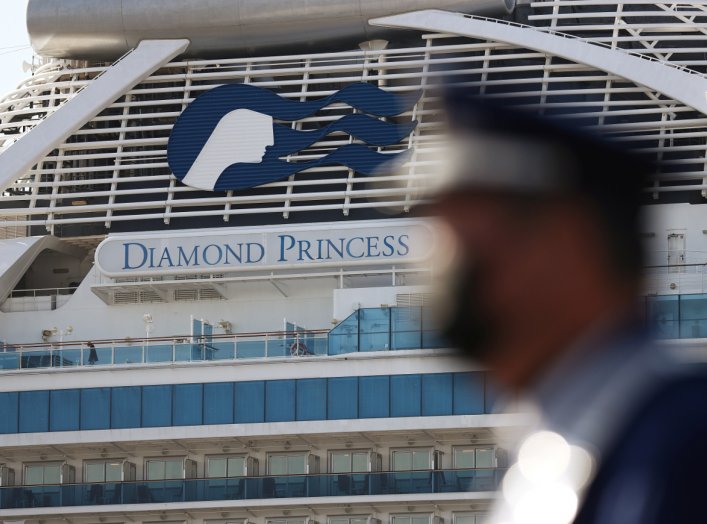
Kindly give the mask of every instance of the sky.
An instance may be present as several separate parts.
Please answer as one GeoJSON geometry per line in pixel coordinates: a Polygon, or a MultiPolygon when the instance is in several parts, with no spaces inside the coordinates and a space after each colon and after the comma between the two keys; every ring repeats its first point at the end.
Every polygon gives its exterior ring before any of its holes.
{"type": "Polygon", "coordinates": [[[0,25],[0,97],[15,89],[20,82],[30,76],[32,72],[23,72],[23,61],[31,63],[33,54],[30,46],[26,28],[26,16],[27,0],[0,0],[2,4],[2,15],[0,25]]]}

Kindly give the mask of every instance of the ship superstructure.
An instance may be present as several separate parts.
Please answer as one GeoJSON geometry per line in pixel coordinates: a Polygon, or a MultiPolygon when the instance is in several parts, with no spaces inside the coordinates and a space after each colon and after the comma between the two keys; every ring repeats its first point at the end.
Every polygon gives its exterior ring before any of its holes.
{"type": "Polygon", "coordinates": [[[436,334],[428,287],[437,240],[427,221],[411,217],[424,185],[438,173],[443,136],[436,87],[441,81],[596,128],[664,161],[645,195],[654,218],[644,232],[651,255],[644,309],[676,351],[691,357],[701,352],[707,328],[703,270],[707,257],[704,219],[707,93],[707,7],[703,4],[558,0],[521,2],[475,0],[439,2],[161,1],[29,0],[28,28],[41,62],[32,76],[0,102],[0,377],[0,520],[91,523],[158,522],[285,524],[477,524],[487,512],[507,464],[505,449],[522,416],[493,411],[498,392],[484,371],[458,359],[436,334]]]}

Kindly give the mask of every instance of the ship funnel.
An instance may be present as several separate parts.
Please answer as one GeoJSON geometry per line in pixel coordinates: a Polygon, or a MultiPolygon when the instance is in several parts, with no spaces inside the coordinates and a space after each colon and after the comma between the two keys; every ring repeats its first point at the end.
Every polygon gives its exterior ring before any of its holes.
{"type": "Polygon", "coordinates": [[[28,30],[33,48],[40,56],[77,59],[115,60],[145,39],[188,39],[192,42],[186,55],[199,57],[246,55],[278,52],[325,51],[340,49],[367,40],[386,37],[396,30],[370,27],[368,20],[417,10],[434,8],[473,14],[493,16],[505,15],[514,9],[516,0],[29,0],[27,18],[28,30]]]}

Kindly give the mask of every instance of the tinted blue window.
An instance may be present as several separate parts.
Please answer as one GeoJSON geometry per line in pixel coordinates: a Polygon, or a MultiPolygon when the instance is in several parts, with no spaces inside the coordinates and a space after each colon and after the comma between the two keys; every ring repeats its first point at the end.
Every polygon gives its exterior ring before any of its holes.
{"type": "Polygon", "coordinates": [[[390,416],[389,389],[389,383],[390,377],[386,376],[380,376],[378,377],[360,377],[359,382],[359,414],[360,418],[377,418],[390,416]]]}
{"type": "Polygon", "coordinates": [[[327,408],[327,379],[303,379],[297,380],[296,389],[296,420],[326,420],[327,408]]]}
{"type": "Polygon", "coordinates": [[[0,434],[10,434],[18,432],[18,410],[19,394],[15,392],[9,392],[5,393],[0,393],[0,434]]]}
{"type": "Polygon", "coordinates": [[[431,374],[422,376],[422,416],[434,416],[451,415],[453,412],[453,376],[450,374],[431,374]]]}
{"type": "Polygon", "coordinates": [[[358,377],[346,377],[344,378],[332,378],[328,379],[327,418],[331,420],[338,419],[354,419],[358,417],[358,377]]]}
{"type": "Polygon", "coordinates": [[[202,425],[202,390],[203,386],[200,384],[181,384],[174,386],[173,422],[175,426],[190,425],[202,425]]]}
{"type": "Polygon", "coordinates": [[[475,414],[480,414],[484,413],[484,373],[458,373],[454,374],[454,415],[475,414]]]}
{"type": "Polygon", "coordinates": [[[235,384],[235,423],[242,423],[263,422],[265,419],[265,383],[261,381],[256,382],[240,382],[235,384]]]}
{"type": "Polygon", "coordinates": [[[420,375],[400,375],[391,377],[390,393],[391,417],[418,416],[421,414],[421,379],[420,375]]]}
{"type": "MultiPolygon", "coordinates": [[[[491,377],[486,373],[484,377],[485,383],[484,394],[485,398],[484,405],[485,413],[494,413],[498,411],[497,402],[504,392],[500,385],[491,379],[491,377]]],[[[504,398],[504,403],[512,401],[510,397],[504,398]]],[[[513,406],[509,405],[502,406],[506,408],[510,408],[513,406]]]]}
{"type": "Polygon", "coordinates": [[[141,387],[118,387],[112,389],[111,398],[111,427],[116,429],[125,428],[138,428],[141,424],[141,387]]]}
{"type": "Polygon", "coordinates": [[[163,427],[172,425],[172,386],[166,385],[158,386],[144,386],[142,393],[142,427],[163,427]]]}
{"type": "Polygon", "coordinates": [[[266,421],[270,422],[291,421],[295,421],[295,380],[279,380],[266,382],[266,421]]]}
{"type": "Polygon", "coordinates": [[[81,397],[80,426],[82,430],[86,430],[109,429],[111,412],[110,407],[110,388],[96,388],[94,389],[85,389],[81,390],[81,397]]]}
{"type": "Polygon", "coordinates": [[[80,398],[80,390],[57,390],[50,393],[50,431],[66,431],[79,430],[80,398]]]}
{"type": "Polygon", "coordinates": [[[29,392],[21,392],[19,396],[19,432],[23,433],[28,432],[45,432],[49,430],[49,391],[31,391],[29,392]]]}
{"type": "Polygon", "coordinates": [[[210,384],[205,384],[203,394],[204,398],[203,403],[203,408],[204,424],[232,424],[234,420],[234,387],[233,383],[212,383],[210,384]]]}

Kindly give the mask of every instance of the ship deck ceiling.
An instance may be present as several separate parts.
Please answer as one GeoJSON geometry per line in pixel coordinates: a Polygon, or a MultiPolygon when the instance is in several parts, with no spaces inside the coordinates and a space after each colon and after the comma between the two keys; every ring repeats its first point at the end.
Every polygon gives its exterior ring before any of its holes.
{"type": "Polygon", "coordinates": [[[215,453],[246,453],[250,450],[280,451],[284,449],[301,450],[362,449],[380,447],[442,445],[482,444],[497,440],[498,435],[510,430],[502,428],[468,427],[455,429],[432,429],[418,430],[306,434],[297,434],[270,436],[265,435],[246,438],[233,437],[220,438],[179,439],[109,442],[91,444],[89,432],[82,443],[73,444],[3,447],[0,451],[0,459],[7,462],[42,459],[49,461],[70,457],[95,458],[131,455],[149,456],[215,453]]]}

